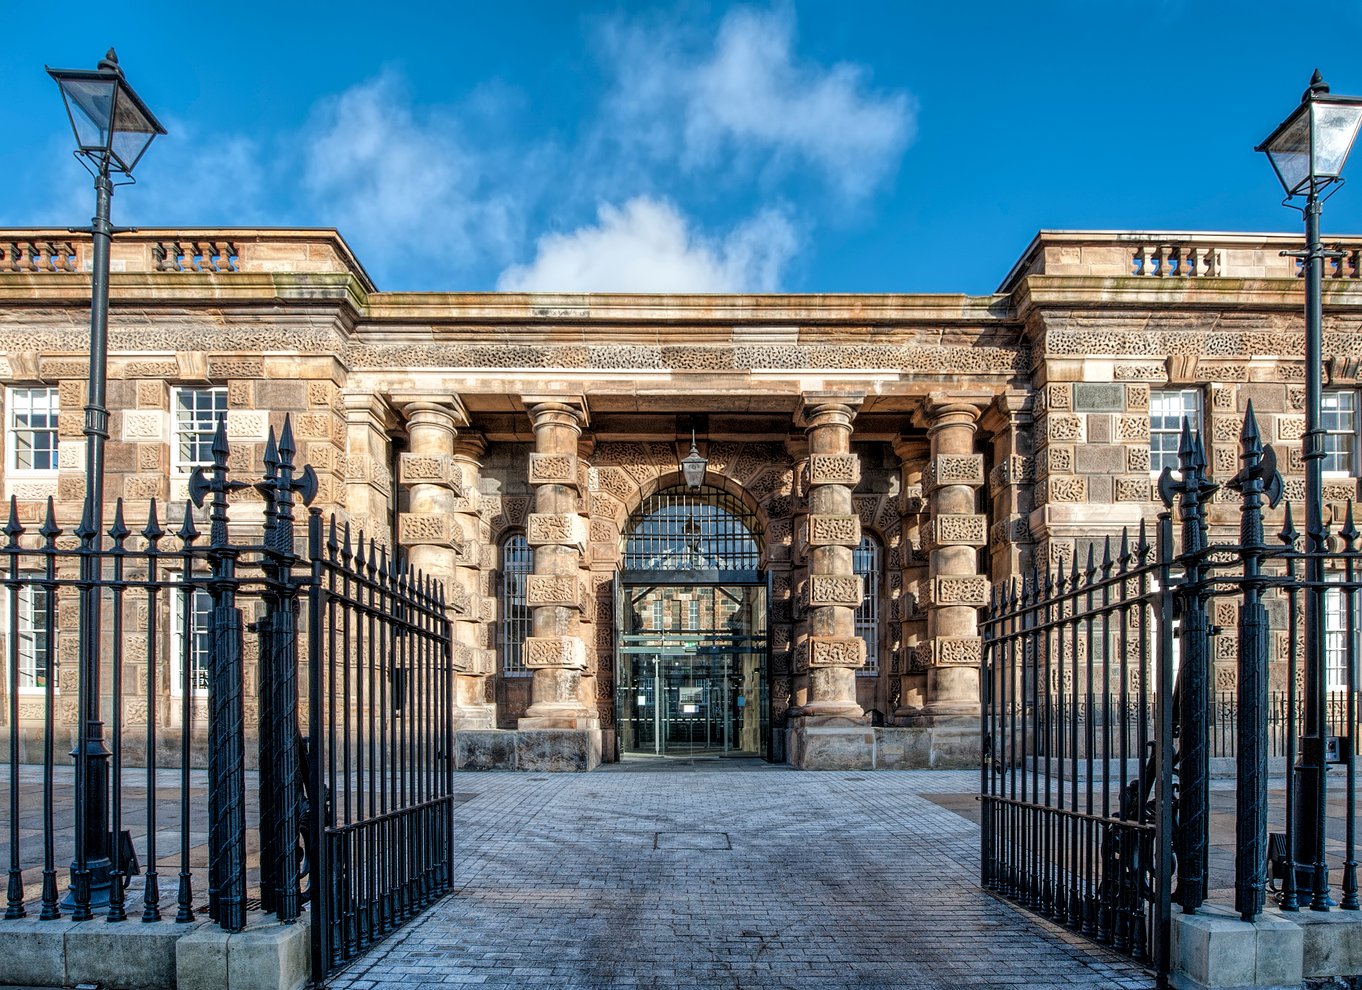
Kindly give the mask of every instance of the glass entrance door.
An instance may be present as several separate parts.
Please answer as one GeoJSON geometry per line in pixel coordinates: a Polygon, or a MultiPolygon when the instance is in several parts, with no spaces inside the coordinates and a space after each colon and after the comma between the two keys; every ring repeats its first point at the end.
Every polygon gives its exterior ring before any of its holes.
{"type": "Polygon", "coordinates": [[[764,755],[767,729],[766,663],[766,588],[760,585],[626,585],[622,586],[617,669],[617,723],[622,751],[663,755],[764,755]]]}

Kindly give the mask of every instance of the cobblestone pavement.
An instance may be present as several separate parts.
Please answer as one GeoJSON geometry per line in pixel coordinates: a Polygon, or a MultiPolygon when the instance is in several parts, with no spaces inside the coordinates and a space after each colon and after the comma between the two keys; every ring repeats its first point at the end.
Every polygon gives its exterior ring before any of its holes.
{"type": "Polygon", "coordinates": [[[459,775],[458,891],[332,980],[334,990],[414,989],[468,985],[535,988],[859,988],[963,988],[1152,987],[1145,971],[982,893],[978,886],[978,828],[951,809],[977,788],[977,775],[960,772],[803,773],[751,761],[694,762],[661,770],[630,763],[584,775],[485,773],[459,775]]]}

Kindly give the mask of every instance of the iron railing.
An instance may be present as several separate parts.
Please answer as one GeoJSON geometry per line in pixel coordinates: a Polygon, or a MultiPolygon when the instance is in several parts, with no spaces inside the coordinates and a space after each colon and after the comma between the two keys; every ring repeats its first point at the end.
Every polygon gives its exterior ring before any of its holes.
{"type": "Polygon", "coordinates": [[[1355,765],[1359,747],[1359,536],[1350,502],[1339,515],[1337,534],[1323,534],[1319,582],[1303,581],[1306,559],[1287,504],[1275,543],[1265,539],[1263,513],[1281,500],[1282,484],[1272,449],[1262,444],[1251,405],[1240,438],[1241,471],[1228,484],[1242,503],[1239,541],[1210,542],[1205,508],[1218,486],[1207,477],[1202,443],[1185,422],[1179,452],[1180,478],[1165,469],[1158,486],[1165,505],[1153,544],[1141,532],[1089,547],[1085,566],[1077,559],[996,590],[984,626],[982,877],[986,887],[1168,973],[1171,905],[1190,913],[1207,899],[1211,757],[1234,757],[1234,908],[1247,921],[1259,916],[1267,899],[1269,870],[1280,883],[1281,910],[1330,909],[1330,876],[1340,879],[1339,908],[1358,910],[1355,765]],[[1331,643],[1318,642],[1309,680],[1297,687],[1303,653],[1304,601],[1309,590],[1328,591],[1343,612],[1331,643]],[[1212,657],[1232,653],[1237,685],[1231,698],[1211,692],[1212,657]],[[1284,757],[1281,806],[1269,806],[1270,757],[1284,757]],[[1326,692],[1325,651],[1345,681],[1342,691],[1326,692]],[[1269,861],[1269,812],[1286,827],[1269,861]],[[1342,843],[1325,844],[1326,818],[1340,823],[1342,843]],[[1273,654],[1284,691],[1268,691],[1273,654]],[[1211,611],[1233,616],[1234,627],[1215,628],[1211,611]],[[1329,804],[1329,787],[1343,788],[1343,800],[1329,804]],[[1182,530],[1174,540],[1174,507],[1182,530]]]}
{"type": "Polygon", "coordinates": [[[51,498],[40,518],[26,524],[13,498],[0,545],[0,583],[6,594],[4,765],[8,772],[6,917],[128,920],[131,896],[140,894],[140,919],[155,922],[171,909],[162,896],[162,876],[175,873],[174,920],[193,923],[203,910],[226,931],[241,931],[253,901],[283,922],[294,921],[308,902],[314,910],[314,979],[378,939],[448,889],[452,871],[452,659],[442,587],[362,537],[324,540],[320,511],[310,510],[305,552],[295,538],[294,509],[313,500],[318,485],[311,467],[295,469],[292,425],[286,416],[278,439],[271,428],[258,483],[231,479],[225,422],[219,418],[211,446],[212,464],[195,470],[177,531],[164,531],[154,499],[135,534],[121,498],[104,535],[78,525],[73,541],[60,526],[51,498]],[[107,802],[82,800],[84,779],[100,780],[99,752],[76,745],[74,769],[63,759],[77,739],[96,738],[77,699],[99,688],[86,680],[88,648],[101,650],[111,672],[107,802]],[[232,503],[253,494],[264,502],[259,542],[245,540],[228,525],[232,503]],[[300,644],[307,640],[305,719],[312,744],[300,733],[300,644]],[[72,854],[70,890],[62,900],[58,862],[69,841],[72,854]],[[254,693],[246,690],[246,645],[258,654],[254,693]],[[250,854],[250,830],[258,831],[259,856],[250,854]],[[205,613],[193,605],[204,594],[212,605],[205,613]],[[131,880],[146,867],[140,892],[131,880]]]}

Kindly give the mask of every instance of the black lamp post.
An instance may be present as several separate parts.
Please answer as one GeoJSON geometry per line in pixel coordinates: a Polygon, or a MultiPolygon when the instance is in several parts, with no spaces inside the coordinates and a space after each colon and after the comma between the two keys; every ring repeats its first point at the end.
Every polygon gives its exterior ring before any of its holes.
{"type": "Polygon", "coordinates": [[[132,171],[155,136],[167,133],[125,80],[112,48],[94,70],[47,70],[60,87],[77,143],[76,156],[95,178],[96,208],[89,231],[92,236],[92,285],[89,381],[84,421],[86,494],[79,534],[82,541],[79,664],[79,732],[75,756],[77,776],[75,853],[68,899],[74,921],[92,917],[92,907],[108,904],[112,874],[109,826],[109,752],[104,743],[101,713],[99,560],[96,554],[103,526],[104,446],[108,436],[107,383],[109,256],[114,229],[109,218],[115,173],[132,182],[132,171]]]}
{"type": "Polygon", "coordinates": [[[1304,675],[1304,729],[1294,783],[1293,856],[1302,889],[1310,890],[1310,908],[1323,911],[1330,907],[1327,865],[1324,861],[1326,793],[1325,740],[1327,735],[1324,648],[1324,563],[1325,541],[1322,482],[1325,436],[1322,426],[1322,268],[1326,256],[1320,241],[1321,204],[1342,182],[1341,172],[1362,123],[1362,99],[1332,95],[1317,69],[1298,106],[1256,150],[1266,153],[1286,193],[1285,205],[1301,210],[1305,218],[1306,246],[1304,251],[1290,253],[1304,264],[1305,304],[1306,427],[1303,442],[1306,523],[1304,675]],[[1304,197],[1304,207],[1293,204],[1296,197],[1304,197]]]}

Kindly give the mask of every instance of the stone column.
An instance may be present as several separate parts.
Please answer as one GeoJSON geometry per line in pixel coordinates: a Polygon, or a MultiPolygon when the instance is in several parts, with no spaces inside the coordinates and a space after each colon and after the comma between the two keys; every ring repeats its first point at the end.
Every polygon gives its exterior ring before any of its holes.
{"type": "MultiPolygon", "coordinates": [[[[346,392],[339,396],[345,411],[346,445],[343,467],[345,482],[345,503],[352,528],[387,544],[392,542],[394,481],[391,470],[389,431],[397,426],[396,413],[383,398],[370,392],[346,392]]],[[[336,471],[338,458],[332,444],[316,442],[305,445],[304,462],[309,463],[319,472],[326,470],[336,471]]]]}
{"type": "Polygon", "coordinates": [[[455,727],[465,729],[483,729],[495,727],[494,707],[485,702],[485,679],[492,671],[491,653],[477,646],[484,609],[478,576],[479,557],[476,508],[476,460],[469,477],[468,447],[471,442],[480,453],[476,437],[459,441],[458,429],[468,425],[468,416],[456,397],[448,395],[409,399],[402,404],[407,417],[408,449],[399,458],[399,480],[408,492],[408,510],[399,516],[399,537],[412,567],[443,582],[453,635],[452,652],[456,676],[455,727]]]}
{"type": "Polygon", "coordinates": [[[1032,436],[1033,422],[1030,397],[1025,392],[1007,392],[999,395],[982,419],[981,425],[993,434],[993,467],[989,476],[989,489],[992,503],[989,536],[991,564],[989,569],[993,582],[1028,576],[1033,565],[1034,549],[1028,518],[1033,505],[1035,470],[1032,436]]]}
{"type": "Polygon", "coordinates": [[[859,457],[851,452],[850,441],[856,406],[844,400],[815,401],[806,405],[802,416],[809,444],[807,542],[809,563],[805,587],[808,615],[807,659],[809,694],[801,712],[807,716],[840,716],[858,718],[864,713],[856,700],[856,671],[865,664],[865,642],[855,634],[854,614],[863,597],[862,580],[853,570],[853,549],[860,543],[860,522],[852,504],[852,491],[860,478],[859,457]]]}
{"type": "Polygon", "coordinates": [[[893,443],[893,448],[900,461],[900,543],[901,591],[898,609],[900,652],[899,698],[893,716],[896,722],[920,712],[926,697],[927,664],[923,645],[926,641],[926,613],[922,607],[927,585],[926,562],[922,552],[925,502],[923,495],[922,478],[929,456],[929,443],[923,436],[901,437],[893,443]]]}
{"type": "Polygon", "coordinates": [[[535,434],[535,450],[529,458],[529,482],[534,492],[533,510],[527,520],[527,539],[534,551],[534,569],[527,579],[527,602],[532,610],[532,636],[525,641],[524,660],[533,673],[530,707],[519,723],[519,729],[582,729],[599,732],[598,716],[586,683],[587,651],[583,637],[583,621],[587,600],[583,567],[589,536],[587,520],[580,511],[585,472],[578,456],[578,443],[587,420],[585,401],[580,398],[525,398],[535,434]]]}
{"type": "Polygon", "coordinates": [[[929,551],[928,606],[927,632],[931,646],[923,714],[929,716],[978,716],[981,648],[978,626],[979,609],[986,605],[988,581],[978,570],[979,552],[986,542],[986,516],[977,512],[978,490],[984,483],[983,457],[973,451],[980,406],[948,396],[932,395],[925,408],[931,454],[923,480],[931,514],[923,546],[929,551]]]}

